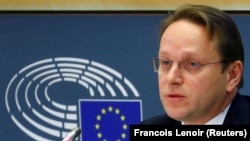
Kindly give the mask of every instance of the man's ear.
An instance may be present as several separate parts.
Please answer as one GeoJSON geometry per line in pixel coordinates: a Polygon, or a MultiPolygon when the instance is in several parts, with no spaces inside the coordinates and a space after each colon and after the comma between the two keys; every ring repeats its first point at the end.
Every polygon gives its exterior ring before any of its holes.
{"type": "Polygon", "coordinates": [[[230,64],[228,69],[227,71],[228,75],[227,86],[227,92],[229,92],[229,93],[233,91],[237,86],[238,88],[238,84],[240,83],[241,78],[243,74],[243,64],[242,62],[238,60],[239,61],[236,61],[230,64]]]}

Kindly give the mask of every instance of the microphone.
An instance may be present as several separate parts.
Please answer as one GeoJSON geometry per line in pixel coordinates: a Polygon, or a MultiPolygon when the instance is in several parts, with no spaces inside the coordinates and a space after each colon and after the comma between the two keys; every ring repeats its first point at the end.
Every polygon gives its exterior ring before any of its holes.
{"type": "Polygon", "coordinates": [[[75,140],[75,138],[79,136],[81,132],[81,129],[78,127],[77,127],[72,130],[66,135],[62,141],[71,141],[75,140]]]}

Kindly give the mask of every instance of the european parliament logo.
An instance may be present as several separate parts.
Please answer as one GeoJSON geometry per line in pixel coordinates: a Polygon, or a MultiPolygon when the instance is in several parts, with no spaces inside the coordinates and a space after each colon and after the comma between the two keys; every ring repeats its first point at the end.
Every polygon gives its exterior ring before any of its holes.
{"type": "Polygon", "coordinates": [[[130,134],[129,129],[130,124],[136,124],[140,123],[142,117],[141,110],[141,100],[96,100],[80,100],[81,129],[82,129],[81,139],[84,141],[129,141],[130,134]]]}
{"type": "MultiPolygon", "coordinates": [[[[5,104],[9,115],[14,124],[29,137],[35,140],[42,141],[61,140],[73,128],[81,126],[82,132],[82,141],[124,141],[129,139],[129,125],[141,122],[141,106],[140,95],[133,83],[119,72],[108,66],[95,61],[81,58],[67,57],[56,57],[41,60],[32,63],[24,67],[14,75],[7,86],[5,96],[5,104]],[[127,100],[117,100],[123,98],[127,100]],[[99,99],[106,99],[104,100],[97,100],[99,99]]],[[[79,141],[81,138],[77,138],[79,141]]]]}

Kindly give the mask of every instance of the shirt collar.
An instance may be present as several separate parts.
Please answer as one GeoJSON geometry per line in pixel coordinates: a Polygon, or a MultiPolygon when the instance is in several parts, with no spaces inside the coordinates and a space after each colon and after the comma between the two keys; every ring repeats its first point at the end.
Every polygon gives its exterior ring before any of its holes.
{"type": "MultiPolygon", "coordinates": [[[[204,124],[205,125],[222,125],[226,116],[228,111],[231,104],[231,102],[223,111],[213,118],[204,124]]],[[[182,125],[184,125],[183,121],[182,123],[181,121],[182,125]]]]}
{"type": "Polygon", "coordinates": [[[226,116],[228,111],[231,104],[231,102],[222,112],[212,119],[210,120],[206,123],[204,124],[207,125],[222,125],[226,116]]]}

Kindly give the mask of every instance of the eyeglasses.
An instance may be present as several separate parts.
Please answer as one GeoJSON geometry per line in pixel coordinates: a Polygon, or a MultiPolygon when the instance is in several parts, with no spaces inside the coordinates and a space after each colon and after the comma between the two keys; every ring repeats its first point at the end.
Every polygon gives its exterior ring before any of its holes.
{"type": "Polygon", "coordinates": [[[190,60],[192,61],[174,61],[169,59],[153,58],[152,59],[152,63],[154,72],[161,73],[165,73],[169,72],[169,71],[171,68],[174,62],[177,62],[180,67],[182,68],[187,72],[191,74],[194,74],[200,71],[201,67],[205,65],[208,65],[220,63],[225,63],[225,61],[212,62],[208,63],[199,63],[201,62],[190,60]]]}

